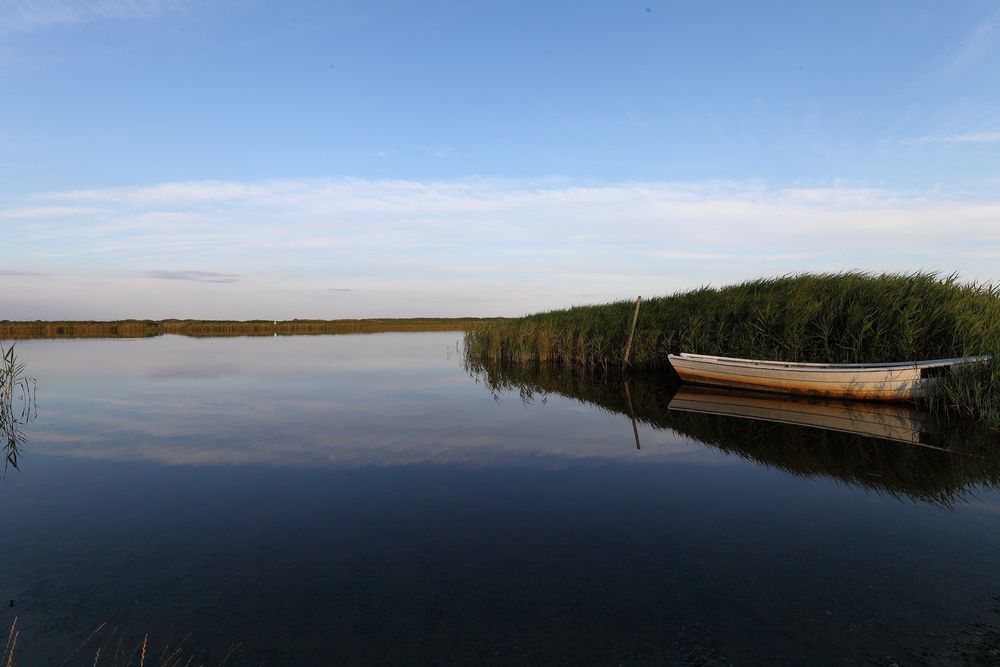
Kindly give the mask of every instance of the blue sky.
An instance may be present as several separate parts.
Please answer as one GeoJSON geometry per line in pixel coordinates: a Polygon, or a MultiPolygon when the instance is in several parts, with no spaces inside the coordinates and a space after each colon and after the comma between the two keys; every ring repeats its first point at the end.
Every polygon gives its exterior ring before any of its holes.
{"type": "Polygon", "coordinates": [[[320,317],[511,314],[797,271],[931,269],[983,280],[1000,280],[1000,7],[994,2],[514,2],[196,2],[192,0],[7,0],[0,7],[0,246],[7,250],[0,272],[0,319],[159,317],[320,317]]]}

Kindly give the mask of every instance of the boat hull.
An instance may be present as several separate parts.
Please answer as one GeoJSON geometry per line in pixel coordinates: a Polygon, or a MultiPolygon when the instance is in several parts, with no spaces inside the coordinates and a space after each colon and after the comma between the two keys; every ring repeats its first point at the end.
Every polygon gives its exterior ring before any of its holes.
{"type": "Polygon", "coordinates": [[[670,363],[684,382],[714,386],[781,393],[879,401],[910,401],[934,395],[942,374],[953,366],[981,361],[986,358],[951,359],[922,362],[871,365],[855,364],[806,364],[738,359],[700,355],[683,354],[669,356],[670,363]]]}

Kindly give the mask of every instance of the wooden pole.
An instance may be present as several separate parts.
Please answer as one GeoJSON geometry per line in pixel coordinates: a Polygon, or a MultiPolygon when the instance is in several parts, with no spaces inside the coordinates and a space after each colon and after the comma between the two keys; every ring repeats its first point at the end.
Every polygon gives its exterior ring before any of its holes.
{"type": "Polygon", "coordinates": [[[623,364],[627,366],[629,362],[630,351],[637,322],[641,300],[641,296],[638,296],[636,302],[636,306],[632,322],[630,334],[625,348],[623,364]]]}

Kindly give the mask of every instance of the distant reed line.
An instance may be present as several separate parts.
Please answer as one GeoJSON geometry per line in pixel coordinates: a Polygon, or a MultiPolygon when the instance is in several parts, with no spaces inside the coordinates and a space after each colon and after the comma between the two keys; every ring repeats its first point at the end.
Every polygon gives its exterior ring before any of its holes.
{"type": "MultiPolygon", "coordinates": [[[[734,357],[832,363],[870,363],[956,357],[990,354],[995,363],[972,366],[947,377],[937,404],[1000,427],[1000,341],[1000,285],[962,282],[954,275],[943,277],[933,273],[883,274],[848,272],[836,274],[805,274],[755,280],[720,288],[707,287],[643,301],[631,350],[631,366],[645,370],[667,370],[669,353],[687,352],[734,357]]],[[[603,370],[621,367],[635,304],[629,300],[600,305],[583,306],[509,319],[485,322],[464,334],[467,359],[522,366],[572,366],[603,370]]]]}
{"type": "Polygon", "coordinates": [[[486,321],[476,318],[386,318],[382,319],[300,320],[275,321],[271,320],[232,321],[220,320],[178,320],[56,321],[0,321],[0,339],[77,338],[131,338],[152,337],[168,334],[201,337],[346,334],[361,333],[442,331],[464,331],[477,324],[486,321]]]}

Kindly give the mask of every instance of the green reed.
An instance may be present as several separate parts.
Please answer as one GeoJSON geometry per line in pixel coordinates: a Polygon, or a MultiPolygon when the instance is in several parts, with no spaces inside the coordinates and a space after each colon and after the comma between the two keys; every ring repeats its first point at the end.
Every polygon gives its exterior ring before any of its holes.
{"type": "MultiPolygon", "coordinates": [[[[1000,360],[1000,285],[960,282],[955,275],[944,277],[932,273],[880,274],[849,272],[837,274],[805,274],[754,280],[720,288],[707,287],[643,301],[632,346],[631,365],[637,369],[668,369],[667,354],[681,352],[791,361],[843,363],[874,363],[989,354],[1000,360]]],[[[469,358],[524,366],[575,366],[604,369],[621,366],[635,302],[623,301],[579,307],[484,323],[465,333],[465,350],[469,358]]],[[[1000,364],[991,362],[947,376],[938,404],[1000,427],[1000,364]]]]}
{"type": "Polygon", "coordinates": [[[17,358],[13,345],[5,349],[0,342],[0,445],[4,452],[3,476],[9,467],[18,468],[18,456],[25,437],[22,426],[35,417],[35,381],[24,374],[25,367],[17,358]]]}

